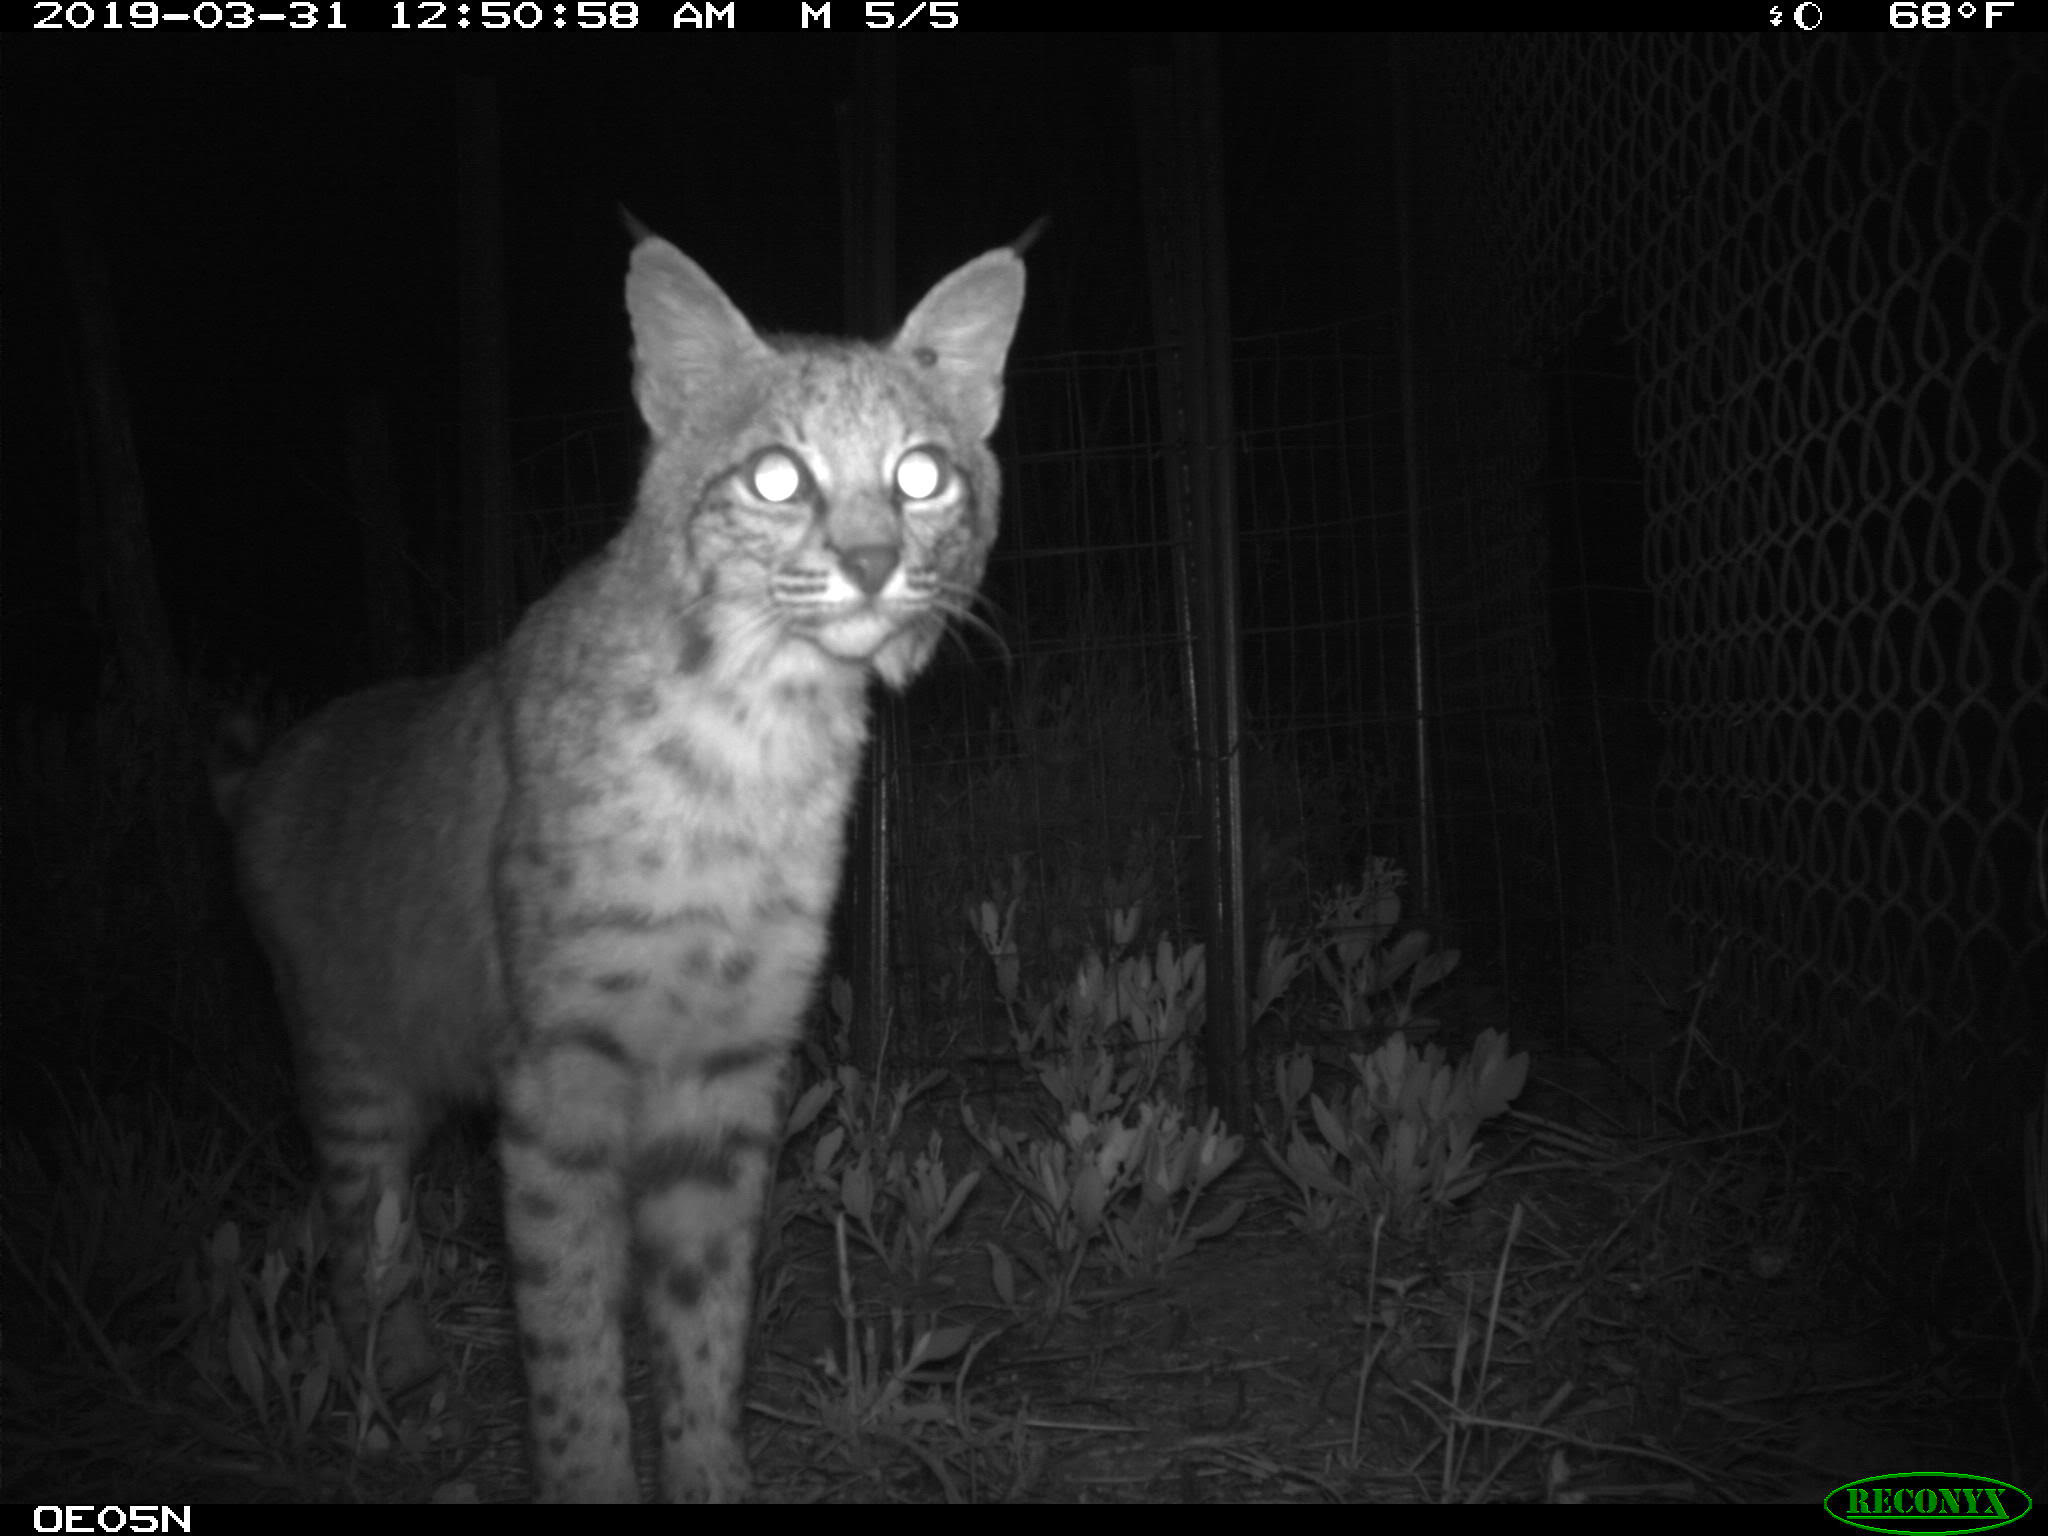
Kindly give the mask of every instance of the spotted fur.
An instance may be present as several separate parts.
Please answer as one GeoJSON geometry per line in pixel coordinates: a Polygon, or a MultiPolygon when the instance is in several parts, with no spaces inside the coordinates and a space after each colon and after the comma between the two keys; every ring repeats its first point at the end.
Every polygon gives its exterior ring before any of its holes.
{"type": "Polygon", "coordinates": [[[627,283],[638,405],[652,438],[633,515],[608,549],[531,608],[507,643],[449,680],[395,684],[338,701],[284,740],[238,791],[233,808],[244,889],[294,1033],[305,1105],[337,1242],[332,1282],[342,1325],[360,1340],[371,1311],[363,1257],[379,1192],[407,1190],[411,1160],[444,1105],[482,1096],[498,1102],[510,1267],[528,1383],[536,1491],[547,1500],[631,1500],[638,1496],[625,1388],[621,1309],[636,1292],[656,1354],[663,1495],[728,1500],[748,1489],[739,1397],[758,1227],[779,1125],[782,1074],[822,962],[852,788],[865,744],[867,678],[905,686],[975,591],[996,527],[999,471],[986,443],[1000,413],[1003,364],[1023,297],[1023,265],[1011,249],[988,252],[939,282],[886,346],[760,337],[698,266],[653,237],[634,250],[627,283]]]}

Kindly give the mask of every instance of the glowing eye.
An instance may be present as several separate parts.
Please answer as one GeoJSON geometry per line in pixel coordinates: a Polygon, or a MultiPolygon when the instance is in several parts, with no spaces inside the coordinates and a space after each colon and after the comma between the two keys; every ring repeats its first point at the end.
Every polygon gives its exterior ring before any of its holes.
{"type": "Polygon", "coordinates": [[[764,450],[753,460],[748,472],[752,490],[764,500],[776,503],[789,502],[800,493],[806,479],[801,465],[787,453],[777,449],[764,450]]]}
{"type": "Polygon", "coordinates": [[[909,500],[924,500],[936,495],[947,483],[949,472],[945,461],[936,448],[914,448],[905,453],[896,466],[895,478],[898,491],[909,500]]]}

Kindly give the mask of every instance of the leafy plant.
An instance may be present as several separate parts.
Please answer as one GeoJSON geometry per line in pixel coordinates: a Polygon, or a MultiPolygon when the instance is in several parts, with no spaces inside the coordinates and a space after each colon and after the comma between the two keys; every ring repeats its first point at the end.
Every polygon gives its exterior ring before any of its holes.
{"type": "Polygon", "coordinates": [[[1084,957],[1073,981],[1054,1006],[1039,1009],[1033,1031],[1017,1035],[1018,1054],[1066,1115],[1079,1111],[1093,1118],[1114,1114],[1139,1101],[1157,1095],[1175,1104],[1185,1102],[1195,1069],[1189,1036],[1202,1017],[1205,993],[1203,946],[1195,943],[1176,953],[1170,939],[1162,936],[1154,952],[1109,956],[1091,949],[1084,957]]]}
{"type": "Polygon", "coordinates": [[[796,1138],[831,1105],[838,1122],[823,1131],[808,1156],[805,1179],[811,1199],[809,1213],[823,1220],[849,1219],[857,1236],[897,1277],[917,1282],[927,1277],[936,1246],[980,1181],[979,1169],[954,1179],[945,1171],[942,1141],[935,1129],[924,1150],[909,1160],[896,1145],[909,1104],[946,1079],[943,1071],[935,1071],[913,1083],[900,1083],[885,1091],[879,1083],[868,1084],[857,1068],[847,1065],[813,1085],[799,1100],[790,1117],[787,1136],[796,1138]]]}
{"type": "MultiPolygon", "coordinates": [[[[1133,948],[1144,921],[1144,903],[1133,884],[1104,888],[1107,948],[1089,947],[1067,986],[1034,1007],[1023,997],[1013,929],[1017,895],[969,908],[968,919],[996,971],[997,989],[1011,1015],[1012,1037],[1020,1062],[1059,1108],[1055,1132],[1035,1136],[961,1110],[968,1130],[1020,1192],[1043,1241],[1043,1252],[1020,1250],[1016,1256],[1041,1280],[1044,1311],[1055,1317],[1070,1308],[1077,1279],[1090,1258],[1127,1276],[1154,1275],[1207,1239],[1229,1231],[1243,1212],[1239,1201],[1202,1223],[1193,1220],[1199,1196],[1242,1155],[1242,1138],[1224,1133],[1214,1112],[1197,1127],[1185,1109],[1195,1070],[1191,1039],[1203,1020],[1206,996],[1204,953],[1199,943],[1179,948],[1165,935],[1150,947],[1133,948]]],[[[1015,1260],[1002,1246],[990,1244],[994,1284],[1007,1303],[1016,1300],[1015,1260]]]]}
{"type": "Polygon", "coordinates": [[[1295,1051],[1276,1065],[1276,1088],[1280,1105],[1280,1134],[1262,1138],[1267,1155],[1294,1186],[1302,1209],[1292,1220],[1305,1230],[1324,1231],[1345,1216],[1367,1217],[1383,1211],[1398,1230],[1412,1231],[1431,1214],[1475,1190],[1487,1176],[1473,1167],[1476,1131],[1482,1122],[1505,1112],[1526,1081],[1528,1053],[1507,1054],[1506,1037],[1491,1029],[1481,1032],[1465,1060],[1453,1069],[1438,1046],[1418,1053],[1398,1031],[1371,1054],[1351,1056],[1356,1081],[1347,1095],[1332,1103],[1311,1092],[1315,1064],[1307,1051],[1295,1051]],[[1310,1113],[1306,1129],[1300,1111],[1305,1099],[1310,1113]]]}
{"type": "Polygon", "coordinates": [[[308,1210],[295,1224],[284,1246],[266,1247],[252,1277],[243,1259],[241,1232],[234,1222],[222,1222],[204,1246],[202,1264],[188,1264],[181,1286],[182,1303],[193,1326],[185,1344],[185,1356],[201,1378],[225,1395],[231,1383],[269,1429],[281,1429],[294,1445],[301,1445],[326,1408],[334,1383],[349,1380],[353,1368],[332,1321],[315,1318],[311,1297],[323,1243],[316,1214],[308,1210]]]}
{"type": "Polygon", "coordinates": [[[179,1285],[186,1361],[222,1396],[242,1395],[268,1431],[302,1450],[316,1423],[339,1406],[345,1410],[351,1446],[358,1455],[386,1452],[395,1441],[417,1449],[443,1401],[437,1393],[422,1421],[401,1421],[375,1366],[388,1355],[413,1367],[432,1357],[419,1300],[412,1289],[423,1268],[416,1226],[396,1191],[385,1190],[376,1204],[364,1282],[369,1300],[367,1331],[359,1353],[351,1354],[326,1310],[316,1278],[327,1256],[328,1238],[319,1203],[313,1202],[255,1253],[246,1252],[238,1225],[225,1221],[212,1232],[196,1262],[188,1262],[179,1285]],[[385,1330],[397,1328],[396,1355],[385,1345],[385,1330]]]}
{"type": "MultiPolygon", "coordinates": [[[[1178,1108],[1153,1099],[1135,1106],[1134,1120],[1117,1114],[1092,1117],[1078,1108],[1068,1114],[1057,1135],[1031,1137],[962,1109],[967,1128],[1021,1193],[1044,1242],[1044,1255],[1019,1254],[1044,1284],[1044,1310],[1053,1317],[1070,1310],[1075,1283],[1090,1258],[1128,1277],[1153,1277],[1202,1243],[1230,1231],[1242,1214],[1245,1202],[1236,1199],[1204,1223],[1192,1219],[1201,1194],[1242,1155],[1242,1138],[1224,1132],[1214,1110],[1200,1127],[1189,1123],[1178,1108]]],[[[1014,1270],[1009,1253],[992,1243],[993,1280],[1006,1304],[1016,1304],[1014,1270]]]]}
{"type": "Polygon", "coordinates": [[[1413,1010],[1414,997],[1447,977],[1461,959],[1458,950],[1432,950],[1432,936],[1418,928],[1393,937],[1402,909],[1400,890],[1407,878],[1388,858],[1376,857],[1369,860],[1358,884],[1341,888],[1317,903],[1313,940],[1308,947],[1309,959],[1340,1007],[1345,1030],[1359,1033],[1370,1027],[1403,1029],[1419,1025],[1413,1010]]]}

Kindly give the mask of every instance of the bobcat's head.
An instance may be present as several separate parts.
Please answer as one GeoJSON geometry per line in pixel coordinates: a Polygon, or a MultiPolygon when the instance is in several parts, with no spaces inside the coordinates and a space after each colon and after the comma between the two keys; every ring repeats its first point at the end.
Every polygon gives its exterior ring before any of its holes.
{"type": "Polygon", "coordinates": [[[635,340],[635,393],[652,438],[635,521],[664,544],[661,564],[679,596],[684,666],[750,670],[803,647],[850,667],[867,667],[899,689],[925,666],[949,616],[967,612],[998,526],[999,468],[986,443],[1001,412],[1003,366],[1024,296],[1024,266],[1008,247],[981,255],[935,285],[887,345],[760,336],[700,267],[659,238],[646,238],[634,250],[626,289],[635,340]]]}

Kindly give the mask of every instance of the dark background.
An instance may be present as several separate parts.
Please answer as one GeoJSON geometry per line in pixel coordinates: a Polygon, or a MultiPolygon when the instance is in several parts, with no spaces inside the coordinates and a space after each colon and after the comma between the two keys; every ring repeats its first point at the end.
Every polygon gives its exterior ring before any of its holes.
{"type": "MultiPolygon", "coordinates": [[[[379,391],[390,408],[408,517],[445,515],[457,393],[456,102],[460,74],[492,81],[499,115],[511,411],[518,414],[628,408],[622,206],[699,260],[760,328],[842,329],[841,117],[854,93],[859,36],[751,35],[450,41],[414,36],[130,37],[117,40],[10,36],[0,126],[0,368],[8,690],[13,701],[61,710],[95,686],[102,666],[76,539],[80,457],[69,373],[77,364],[58,232],[68,218],[97,238],[109,264],[125,376],[169,620],[188,668],[255,673],[310,698],[360,683],[358,545],[346,511],[342,421],[351,399],[379,391]]],[[[897,43],[897,313],[943,272],[1049,215],[1013,360],[1061,348],[1122,348],[1151,340],[1130,68],[1167,59],[1163,39],[1123,35],[962,33],[897,43]]],[[[1393,296],[1378,39],[1234,37],[1220,50],[1235,327],[1303,325],[1383,307],[1393,296]]]]}

